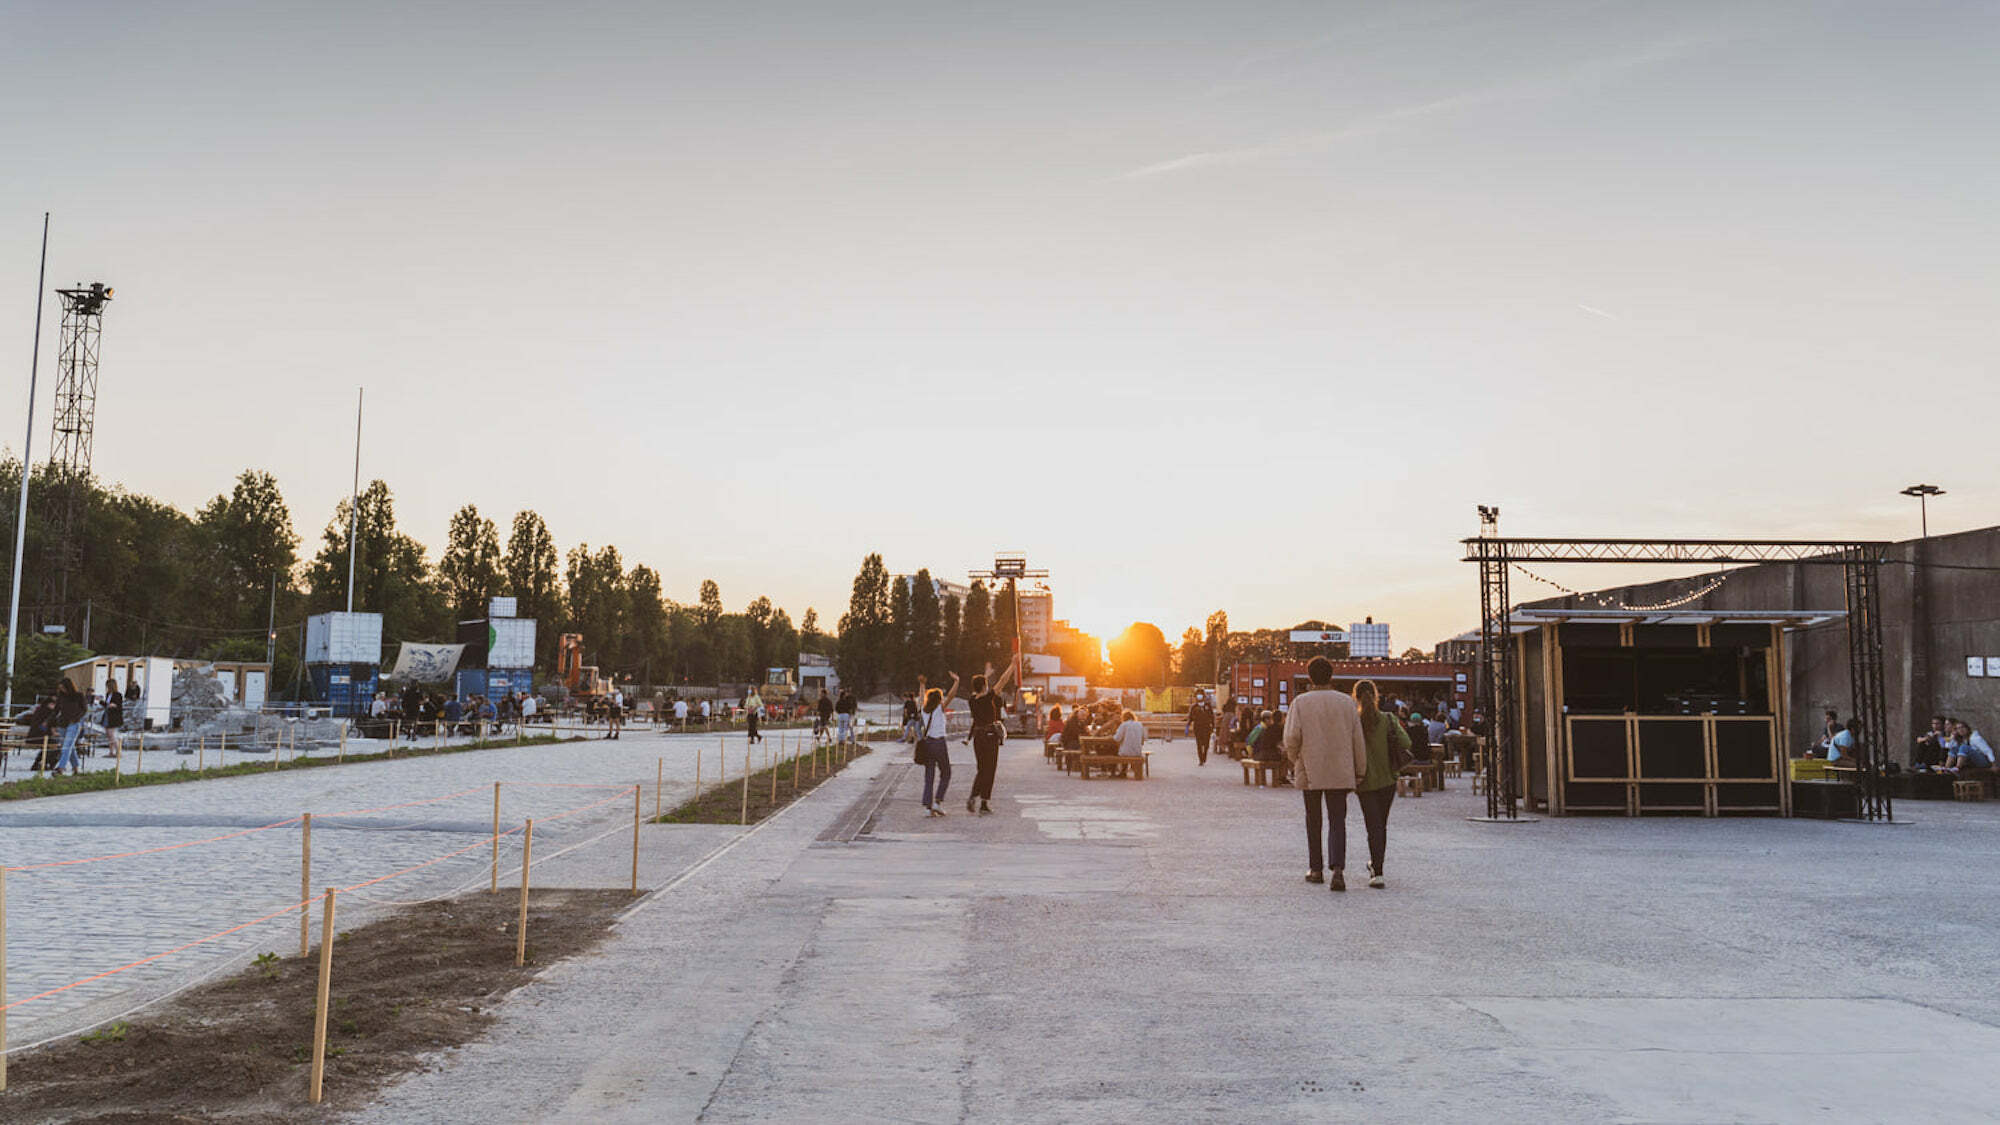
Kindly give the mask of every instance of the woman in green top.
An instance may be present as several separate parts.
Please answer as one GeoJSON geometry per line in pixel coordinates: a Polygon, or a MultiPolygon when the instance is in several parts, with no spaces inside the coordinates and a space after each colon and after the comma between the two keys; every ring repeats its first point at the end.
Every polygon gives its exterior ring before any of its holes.
{"type": "Polygon", "coordinates": [[[1385,888],[1384,865],[1388,813],[1395,797],[1398,760],[1410,751],[1411,741],[1399,722],[1380,711],[1377,687],[1370,681],[1357,682],[1353,693],[1359,709],[1361,726],[1366,739],[1367,761],[1366,773],[1357,786],[1356,795],[1364,820],[1370,855],[1369,887],[1385,888]]]}

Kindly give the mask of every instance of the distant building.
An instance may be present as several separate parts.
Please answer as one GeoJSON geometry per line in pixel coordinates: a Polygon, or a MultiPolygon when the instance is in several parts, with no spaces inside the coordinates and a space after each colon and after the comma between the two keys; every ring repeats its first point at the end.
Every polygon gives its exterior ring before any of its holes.
{"type": "MultiPolygon", "coordinates": [[[[971,587],[958,583],[933,577],[932,582],[933,593],[941,603],[948,596],[955,596],[962,604],[969,595],[971,587]]],[[[914,589],[915,575],[902,574],[894,576],[893,580],[909,583],[914,589]]]]}
{"type": "Polygon", "coordinates": [[[1019,592],[1019,624],[1024,650],[1037,652],[1045,651],[1050,647],[1054,622],[1052,593],[1045,590],[1024,590],[1019,592]]]}
{"type": "Polygon", "coordinates": [[[797,671],[797,679],[803,691],[809,698],[816,699],[819,690],[823,688],[830,693],[838,694],[840,687],[839,676],[831,658],[820,654],[800,653],[797,671]]]}

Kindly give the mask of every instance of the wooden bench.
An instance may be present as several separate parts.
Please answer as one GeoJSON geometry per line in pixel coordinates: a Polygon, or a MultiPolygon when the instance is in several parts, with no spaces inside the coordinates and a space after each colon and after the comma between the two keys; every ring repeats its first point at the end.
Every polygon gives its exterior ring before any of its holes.
{"type": "Polygon", "coordinates": [[[1958,780],[1953,782],[1953,798],[1958,801],[1984,801],[1986,797],[1986,787],[1984,782],[1979,780],[1958,780]]]}
{"type": "Polygon", "coordinates": [[[1125,756],[1109,754],[1080,753],[1078,763],[1081,779],[1088,780],[1091,776],[1091,770],[1097,767],[1105,776],[1119,776],[1142,780],[1148,775],[1149,760],[1147,756],[1125,756]]]}
{"type": "Polygon", "coordinates": [[[1410,768],[1421,780],[1426,791],[1443,790],[1445,786],[1443,762],[1434,760],[1430,762],[1414,762],[1410,768]]]}
{"type": "Polygon", "coordinates": [[[1396,779],[1397,795],[1418,798],[1423,795],[1425,786],[1423,776],[1413,768],[1398,773],[1396,779]]]}
{"type": "Polygon", "coordinates": [[[1281,761],[1263,761],[1246,757],[1240,761],[1243,771],[1243,782],[1245,786],[1269,787],[1283,780],[1288,773],[1288,763],[1281,761]]]}

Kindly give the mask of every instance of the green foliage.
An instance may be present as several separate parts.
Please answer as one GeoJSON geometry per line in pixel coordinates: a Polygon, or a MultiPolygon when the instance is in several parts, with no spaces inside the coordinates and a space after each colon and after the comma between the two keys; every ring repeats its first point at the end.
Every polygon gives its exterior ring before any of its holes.
{"type": "Polygon", "coordinates": [[[265,979],[276,980],[281,974],[280,955],[274,952],[266,952],[258,955],[254,960],[254,965],[265,979]]]}
{"type": "MultiPolygon", "coordinates": [[[[85,659],[91,655],[90,651],[60,636],[39,634],[23,634],[16,651],[16,677],[13,692],[18,705],[30,704],[36,696],[54,691],[62,677],[61,669],[64,665],[85,659]]],[[[5,687],[4,667],[0,667],[0,689],[5,687]]],[[[4,644],[5,630],[0,628],[0,644],[4,644]]]]}
{"type": "Polygon", "coordinates": [[[997,663],[991,595],[983,580],[975,580],[966,598],[961,616],[959,646],[956,655],[957,667],[965,669],[982,669],[987,663],[997,663]]]}
{"type": "MultiPolygon", "coordinates": [[[[423,546],[396,528],[392,494],[385,482],[376,479],[360,494],[355,523],[354,610],[383,614],[383,641],[448,639],[456,634],[449,614],[430,577],[423,546]]],[[[307,569],[308,613],[347,609],[350,500],[341,499],[323,533],[321,549],[307,569]]]]}
{"type": "Polygon", "coordinates": [[[942,680],[944,662],[941,651],[941,611],[933,578],[927,568],[921,568],[907,585],[910,604],[907,639],[909,667],[914,674],[921,675],[934,682],[942,680]]]}
{"type": "Polygon", "coordinates": [[[454,514],[449,525],[446,545],[437,565],[437,580],[446,603],[457,620],[472,620],[486,617],[488,600],[502,588],[501,550],[493,520],[481,518],[475,505],[467,504],[454,514]]]}
{"type": "Polygon", "coordinates": [[[887,666],[891,624],[890,581],[880,553],[870,553],[864,560],[854,580],[848,610],[840,622],[839,650],[836,665],[843,683],[862,696],[870,695],[889,682],[890,670],[887,666]]]}
{"type": "Polygon", "coordinates": [[[100,1044],[124,1042],[131,1026],[125,1021],[117,1020],[95,1031],[82,1035],[79,1040],[86,1045],[95,1046],[100,1044]]]}
{"type": "Polygon", "coordinates": [[[536,512],[529,510],[515,514],[503,564],[507,585],[516,599],[519,615],[539,620],[537,635],[537,662],[544,668],[552,667],[560,630],[556,626],[563,619],[558,553],[546,524],[536,512]]]}

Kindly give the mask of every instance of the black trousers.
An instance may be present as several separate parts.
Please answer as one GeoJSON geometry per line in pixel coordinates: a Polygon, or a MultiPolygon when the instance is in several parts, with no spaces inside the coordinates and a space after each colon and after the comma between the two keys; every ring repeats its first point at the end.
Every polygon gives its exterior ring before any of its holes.
{"type": "Polygon", "coordinates": [[[1212,731],[1206,731],[1196,727],[1194,733],[1198,754],[1198,761],[1204,765],[1209,752],[1212,731]]]}
{"type": "Polygon", "coordinates": [[[1356,795],[1364,820],[1371,864],[1376,874],[1382,874],[1386,848],[1386,829],[1390,808],[1394,801],[1396,791],[1393,784],[1374,790],[1357,790],[1356,795]]]}
{"type": "Polygon", "coordinates": [[[759,716],[755,711],[751,711],[746,714],[747,730],[747,739],[751,742],[759,742],[763,740],[759,730],[759,716]]]}
{"type": "Polygon", "coordinates": [[[1306,815],[1306,832],[1308,840],[1309,870],[1317,872],[1327,869],[1323,859],[1331,859],[1331,869],[1344,871],[1346,850],[1345,822],[1349,789],[1308,789],[1303,792],[1306,815]],[[1322,825],[1322,804],[1325,811],[1326,846],[1323,854],[1320,836],[1322,825]]]}
{"type": "Polygon", "coordinates": [[[997,769],[998,755],[1003,739],[995,734],[982,731],[974,733],[973,740],[976,770],[971,792],[971,797],[990,802],[997,769]]]}

